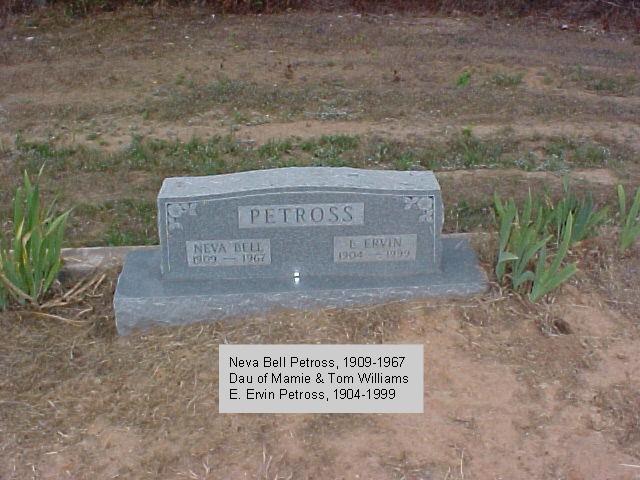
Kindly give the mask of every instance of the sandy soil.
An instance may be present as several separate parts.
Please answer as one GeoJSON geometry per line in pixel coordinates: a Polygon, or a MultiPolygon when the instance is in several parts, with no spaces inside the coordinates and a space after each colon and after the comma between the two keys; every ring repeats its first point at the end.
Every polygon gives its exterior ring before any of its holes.
{"type": "Polygon", "coordinates": [[[277,311],[255,318],[154,331],[122,338],[115,336],[111,303],[115,271],[79,302],[51,312],[64,318],[77,318],[73,325],[59,320],[43,320],[28,311],[10,311],[1,316],[3,336],[2,363],[2,478],[146,478],[277,479],[281,478],[382,479],[533,479],[635,479],[640,457],[638,340],[638,256],[619,258],[596,241],[580,247],[581,274],[548,301],[536,306],[495,289],[485,295],[470,299],[439,299],[358,309],[305,312],[277,311]],[[222,341],[234,343],[423,343],[425,350],[425,414],[385,415],[226,415],[217,413],[217,345],[222,341]]]}

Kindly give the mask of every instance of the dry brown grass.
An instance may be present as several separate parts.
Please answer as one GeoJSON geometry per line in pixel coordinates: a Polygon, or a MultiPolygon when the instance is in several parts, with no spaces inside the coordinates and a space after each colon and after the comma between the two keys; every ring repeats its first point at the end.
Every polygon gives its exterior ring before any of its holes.
{"type": "MultiPolygon", "coordinates": [[[[100,431],[103,425],[125,425],[137,434],[168,435],[164,431],[179,419],[178,435],[191,432],[178,449],[191,448],[206,435],[209,443],[223,449],[230,416],[217,416],[217,346],[221,343],[386,343],[396,336],[401,319],[397,305],[349,311],[287,312],[233,322],[197,325],[176,329],[160,329],[126,338],[116,338],[111,304],[115,278],[112,272],[97,291],[87,295],[81,304],[51,310],[56,316],[71,318],[73,314],[91,309],[90,320],[80,324],[50,318],[44,319],[30,311],[13,310],[0,315],[0,328],[3,332],[0,362],[2,366],[0,423],[6,433],[2,451],[12,453],[13,461],[22,469],[50,451],[64,451],[74,445],[89,456],[82,461],[91,463],[95,473],[101,476],[109,473],[108,466],[102,464],[98,454],[81,440],[90,432],[100,431]],[[19,445],[31,445],[36,448],[18,452],[19,445]],[[219,439],[211,438],[211,432],[218,432],[219,439]]],[[[250,416],[236,435],[235,445],[254,444],[262,429],[272,429],[275,425],[266,417],[250,416]]],[[[169,475],[166,464],[176,467],[172,454],[158,451],[145,452],[142,468],[169,475]]],[[[320,436],[329,433],[345,421],[338,417],[303,428],[320,429],[320,436]]],[[[140,473],[132,463],[126,467],[140,473]]],[[[188,459],[180,458],[178,464],[188,459]]]]}
{"type": "Polygon", "coordinates": [[[611,384],[599,391],[595,397],[594,404],[602,411],[604,415],[611,423],[608,427],[613,431],[617,441],[622,447],[636,457],[640,457],[640,384],[637,383],[637,379],[630,379],[626,382],[621,384],[611,384]]]}

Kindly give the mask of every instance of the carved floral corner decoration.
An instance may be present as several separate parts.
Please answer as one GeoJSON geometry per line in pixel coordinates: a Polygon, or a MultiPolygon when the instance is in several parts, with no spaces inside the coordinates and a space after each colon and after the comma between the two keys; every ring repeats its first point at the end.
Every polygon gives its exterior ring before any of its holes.
{"type": "Polygon", "coordinates": [[[404,205],[405,210],[409,210],[413,208],[420,210],[421,213],[418,219],[419,222],[425,222],[434,223],[434,196],[405,196],[404,199],[405,204],[404,205]]]}
{"type": "Polygon", "coordinates": [[[196,207],[196,203],[185,202],[183,203],[169,203],[166,208],[167,214],[167,222],[169,231],[180,230],[184,229],[179,220],[183,215],[187,214],[191,216],[197,216],[196,207]]]}

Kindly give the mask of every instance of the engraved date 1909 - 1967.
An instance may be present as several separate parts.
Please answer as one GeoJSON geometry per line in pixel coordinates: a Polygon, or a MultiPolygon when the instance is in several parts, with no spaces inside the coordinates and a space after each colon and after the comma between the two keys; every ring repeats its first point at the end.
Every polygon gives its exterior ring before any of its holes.
{"type": "Polygon", "coordinates": [[[252,266],[267,265],[271,264],[270,239],[240,239],[236,240],[212,240],[186,241],[187,264],[191,267],[245,266],[252,266]]]}

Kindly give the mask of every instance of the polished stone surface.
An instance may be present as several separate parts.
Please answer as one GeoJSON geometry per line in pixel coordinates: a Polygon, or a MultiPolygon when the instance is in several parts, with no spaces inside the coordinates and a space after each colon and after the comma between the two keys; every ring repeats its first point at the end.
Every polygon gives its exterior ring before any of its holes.
{"type": "Polygon", "coordinates": [[[477,265],[475,256],[465,239],[441,236],[444,214],[439,184],[433,173],[426,171],[394,171],[323,167],[296,167],[212,176],[166,178],[158,196],[158,220],[160,248],[133,252],[127,257],[114,297],[117,329],[122,334],[156,325],[174,325],[260,313],[275,308],[342,307],[437,295],[465,295],[483,291],[487,285],[484,273],[477,265]]]}
{"type": "Polygon", "coordinates": [[[273,280],[266,282],[260,279],[216,280],[192,282],[168,282],[162,279],[159,266],[160,249],[130,252],[117,286],[115,305],[118,333],[125,335],[137,329],[143,330],[157,325],[177,325],[264,313],[269,310],[279,308],[313,308],[346,307],[436,296],[461,296],[480,293],[487,289],[487,280],[484,272],[477,264],[476,257],[465,238],[443,236],[442,272],[390,277],[376,276],[355,277],[336,276],[273,280]]]}
{"type": "Polygon", "coordinates": [[[162,271],[167,279],[199,279],[270,278],[289,279],[295,274],[305,277],[311,275],[402,275],[438,271],[441,247],[439,237],[443,221],[443,210],[439,185],[432,172],[406,172],[324,167],[296,167],[213,176],[168,178],[163,183],[158,199],[158,223],[162,256],[162,271]]]}

